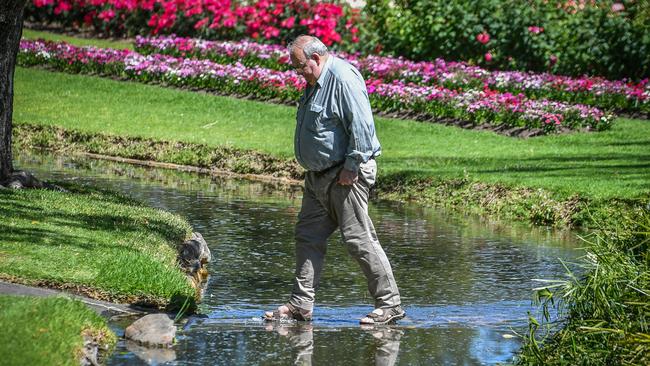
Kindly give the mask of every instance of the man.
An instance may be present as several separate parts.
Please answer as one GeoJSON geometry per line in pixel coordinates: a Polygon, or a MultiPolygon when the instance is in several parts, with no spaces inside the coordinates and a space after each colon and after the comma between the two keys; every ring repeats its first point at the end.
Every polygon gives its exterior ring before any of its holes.
{"type": "Polygon", "coordinates": [[[296,247],[296,268],[293,291],[289,302],[272,312],[265,312],[265,320],[293,319],[307,321],[312,319],[315,291],[318,285],[326,251],[326,240],[338,228],[349,252],[359,263],[367,279],[369,292],[375,300],[375,310],[360,320],[364,324],[387,324],[406,316],[400,305],[400,297],[390,264],[377,238],[374,227],[368,215],[368,199],[370,187],[375,184],[376,164],[374,158],[380,154],[380,145],[376,135],[368,96],[364,81],[358,70],[348,63],[329,54],[326,46],[316,37],[302,35],[288,46],[292,64],[297,73],[304,77],[308,85],[299,102],[294,142],[296,159],[306,170],[304,196],[295,231],[296,247]]]}

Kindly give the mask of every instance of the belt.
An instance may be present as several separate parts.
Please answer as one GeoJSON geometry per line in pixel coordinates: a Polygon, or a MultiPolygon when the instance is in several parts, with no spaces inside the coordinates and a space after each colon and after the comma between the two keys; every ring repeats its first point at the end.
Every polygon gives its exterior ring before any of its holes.
{"type": "MultiPolygon", "coordinates": [[[[319,171],[313,171],[314,174],[318,176],[319,176],[323,175],[335,168],[339,167],[344,164],[345,160],[338,162],[335,163],[329,167],[319,171]]],[[[368,160],[368,161],[376,159],[375,158],[375,156],[373,154],[368,160]]]]}
{"type": "Polygon", "coordinates": [[[335,163],[329,167],[319,171],[314,171],[314,174],[317,176],[321,176],[329,172],[334,169],[340,167],[342,164],[343,166],[344,161],[340,161],[335,163]]]}

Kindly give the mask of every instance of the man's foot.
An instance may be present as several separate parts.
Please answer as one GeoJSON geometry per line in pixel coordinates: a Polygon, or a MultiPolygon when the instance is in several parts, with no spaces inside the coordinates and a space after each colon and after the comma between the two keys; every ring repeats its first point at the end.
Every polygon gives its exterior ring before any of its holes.
{"type": "Polygon", "coordinates": [[[300,309],[288,303],[280,306],[277,310],[265,312],[264,317],[263,317],[265,321],[286,321],[290,320],[305,321],[312,321],[312,311],[307,311],[303,309],[300,309]]]}
{"type": "Polygon", "coordinates": [[[406,314],[400,305],[394,307],[388,308],[379,308],[374,310],[363,318],[359,320],[361,324],[374,324],[378,325],[389,324],[395,322],[400,319],[404,318],[406,314]]]}

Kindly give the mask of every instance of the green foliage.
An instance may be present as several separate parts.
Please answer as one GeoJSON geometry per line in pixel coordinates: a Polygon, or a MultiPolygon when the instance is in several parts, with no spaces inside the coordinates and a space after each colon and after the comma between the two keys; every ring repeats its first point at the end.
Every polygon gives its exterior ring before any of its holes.
{"type": "Polygon", "coordinates": [[[89,336],[95,339],[101,347],[111,348],[116,343],[116,336],[109,328],[104,319],[79,301],[66,298],[39,298],[16,296],[0,295],[0,326],[3,330],[0,334],[0,358],[4,365],[79,365],[84,341],[83,335],[89,336]]]}
{"type": "Polygon", "coordinates": [[[585,365],[618,364],[640,365],[650,363],[650,295],[648,291],[650,287],[650,212],[646,210],[636,217],[613,229],[610,225],[587,237],[587,253],[581,262],[586,274],[580,278],[567,270],[567,280],[547,280],[545,285],[537,290],[537,298],[543,309],[544,319],[540,320],[530,317],[529,330],[518,364],[548,364],[585,365]],[[553,328],[549,314],[552,306],[558,307],[566,317],[563,328],[559,330],[553,328]]]}
{"type": "Polygon", "coordinates": [[[584,74],[600,75],[617,79],[626,77],[640,79],[650,74],[650,3],[643,1],[626,1],[598,0],[595,5],[587,5],[582,8],[567,5],[566,1],[529,0],[525,1],[509,0],[480,0],[474,1],[452,0],[370,0],[366,8],[367,19],[361,33],[364,39],[361,43],[368,52],[381,50],[391,54],[419,60],[428,60],[440,57],[449,60],[461,60],[490,67],[545,71],[576,76],[584,74]],[[490,41],[482,45],[476,38],[482,31],[490,35],[490,41]],[[621,11],[612,11],[613,3],[622,3],[625,9],[621,11]],[[489,52],[492,56],[492,61],[487,61],[484,55],[489,52]],[[544,28],[531,31],[529,27],[544,28]]]}

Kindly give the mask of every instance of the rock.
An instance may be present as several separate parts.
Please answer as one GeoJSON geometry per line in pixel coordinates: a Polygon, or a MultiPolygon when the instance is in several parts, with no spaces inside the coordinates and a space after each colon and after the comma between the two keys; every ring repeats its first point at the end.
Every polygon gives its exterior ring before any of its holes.
{"type": "Polygon", "coordinates": [[[200,233],[194,232],[192,235],[191,239],[183,243],[179,255],[181,262],[182,262],[188,265],[194,260],[198,260],[202,263],[206,263],[211,261],[211,253],[206,242],[200,233]]]}
{"type": "Polygon", "coordinates": [[[53,184],[47,183],[43,183],[44,188],[46,188],[46,189],[60,192],[64,193],[68,193],[69,191],[66,189],[60,186],[53,184]]]}
{"type": "Polygon", "coordinates": [[[177,328],[172,320],[165,314],[149,314],[139,319],[125,329],[125,337],[138,343],[146,346],[163,347],[167,347],[171,346],[174,340],[177,328]]]}
{"type": "Polygon", "coordinates": [[[36,178],[32,174],[25,171],[16,171],[12,173],[8,181],[3,184],[7,187],[12,189],[33,188],[43,188],[43,184],[36,178]]]}
{"type": "Polygon", "coordinates": [[[7,187],[10,189],[20,189],[24,188],[23,184],[19,181],[17,180],[11,180],[7,185],[7,187]]]}
{"type": "Polygon", "coordinates": [[[529,129],[527,130],[521,131],[517,136],[517,137],[524,138],[528,138],[533,137],[538,135],[537,131],[536,131],[533,129],[529,129]]]}
{"type": "Polygon", "coordinates": [[[98,344],[94,338],[89,335],[85,334],[83,335],[84,341],[84,345],[82,351],[82,358],[80,362],[81,366],[86,366],[90,365],[94,366],[99,365],[98,360],[98,344]]]}

